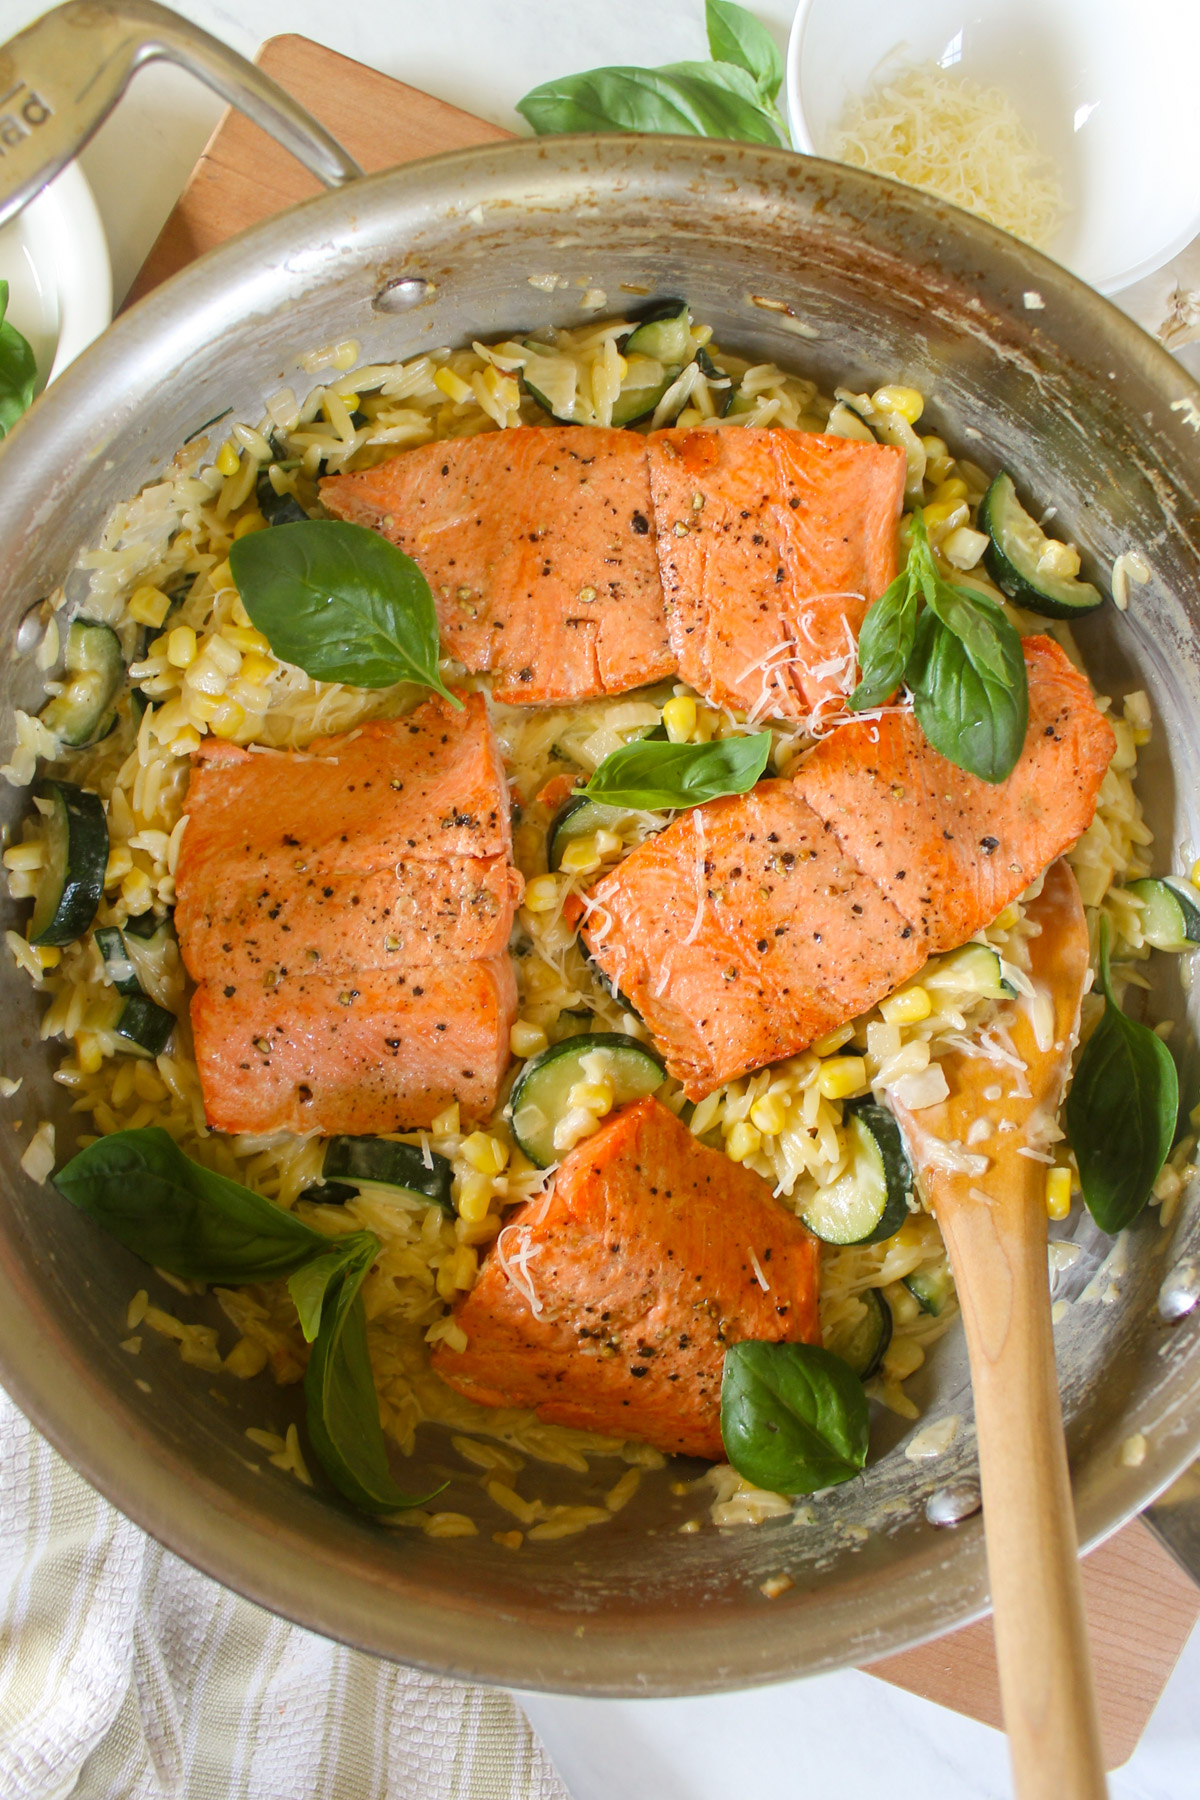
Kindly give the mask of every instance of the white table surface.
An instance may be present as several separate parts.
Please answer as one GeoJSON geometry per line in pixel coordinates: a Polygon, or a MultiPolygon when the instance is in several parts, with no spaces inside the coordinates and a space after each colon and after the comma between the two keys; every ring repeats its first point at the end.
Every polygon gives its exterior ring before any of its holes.
{"type": "MultiPolygon", "coordinates": [[[[698,1700],[620,1702],[520,1697],[577,1800],[842,1800],[878,1789],[894,1800],[999,1800],[1010,1792],[1004,1739],[995,1731],[853,1670],[750,1693],[698,1700]]],[[[174,0],[178,10],[250,57],[264,38],[299,32],[508,128],[524,129],[512,106],[526,89],[555,76],[611,61],[657,63],[707,55],[700,0],[520,0],[239,0],[174,0]]],[[[102,212],[112,254],[118,305],[159,231],[222,109],[206,88],[161,66],[145,71],[81,158],[102,212]]],[[[1187,1800],[1200,1792],[1200,1629],[1193,1635],[1133,1758],[1110,1781],[1112,1800],[1187,1800]]],[[[47,0],[0,0],[0,42],[46,9],[47,0]]],[[[753,9],[784,47],[795,0],[753,0],[753,9]]]]}

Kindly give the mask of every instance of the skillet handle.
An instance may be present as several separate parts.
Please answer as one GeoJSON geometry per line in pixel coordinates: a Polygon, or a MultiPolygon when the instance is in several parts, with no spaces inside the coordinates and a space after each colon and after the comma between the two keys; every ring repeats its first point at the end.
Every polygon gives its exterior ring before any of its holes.
{"type": "Polygon", "coordinates": [[[359,166],[321,125],[273,80],[213,36],[153,0],[69,0],[40,18],[0,49],[0,224],[16,214],[82,149],[118,101],[133,75],[149,61],[166,60],[185,68],[279,141],[328,187],[337,187],[363,174],[359,166]]]}

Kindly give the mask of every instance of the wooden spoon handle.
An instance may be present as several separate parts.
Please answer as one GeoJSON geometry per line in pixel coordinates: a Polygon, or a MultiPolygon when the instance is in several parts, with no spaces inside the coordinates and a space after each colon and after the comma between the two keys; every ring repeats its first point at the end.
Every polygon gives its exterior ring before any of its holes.
{"type": "Polygon", "coordinates": [[[1019,1800],[1103,1800],[1106,1789],[1078,1563],[1078,1550],[1054,1359],[1047,1264],[1043,1165],[1026,1161],[1014,1180],[1021,1193],[1007,1193],[992,1205],[968,1202],[946,1207],[940,1221],[959,1284],[972,1371],[989,1571],[1002,1704],[1019,1800]]]}

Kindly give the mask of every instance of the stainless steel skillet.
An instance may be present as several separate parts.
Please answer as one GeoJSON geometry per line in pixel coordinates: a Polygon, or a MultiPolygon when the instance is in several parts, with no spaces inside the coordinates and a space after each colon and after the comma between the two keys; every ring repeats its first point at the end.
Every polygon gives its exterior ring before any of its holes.
{"type": "MultiPolygon", "coordinates": [[[[0,747],[12,743],[12,707],[39,703],[26,614],[93,544],[111,508],[156,475],[182,442],[227,408],[253,420],[275,388],[308,382],[297,359],[315,345],[355,337],[371,361],[577,317],[584,287],[684,292],[724,344],[856,387],[902,378],[928,393],[930,429],[1049,500],[1101,580],[1119,552],[1137,547],[1155,572],[1124,617],[1109,610],[1081,630],[1091,669],[1102,686],[1146,685],[1161,723],[1141,784],[1164,867],[1200,852],[1200,390],[1175,362],[1104,301],[1033,251],[945,205],[861,173],[789,154],[695,140],[582,138],[518,142],[448,156],[366,179],[295,208],[206,257],[135,307],[46,394],[0,452],[0,747]]],[[[65,1147],[75,1126],[37,1030],[43,1004],[7,958],[0,962],[4,1072],[22,1075],[21,1132],[0,1130],[0,1380],[59,1448],[123,1510],[192,1562],[275,1610],[351,1644],[449,1673],[527,1687],[604,1694],[666,1694],[732,1688],[870,1659],[966,1620],[986,1604],[979,1520],[937,1531],[925,1519],[930,1494],[973,1480],[970,1430],[932,1466],[905,1459],[901,1421],[879,1418],[867,1477],[812,1505],[813,1522],[679,1536],[678,1525],[704,1512],[704,1494],[673,1495],[666,1475],[604,1531],[511,1553],[489,1538],[445,1541],[381,1529],[252,1462],[243,1427],[287,1421],[294,1396],[255,1383],[217,1398],[165,1345],[133,1362],[118,1349],[124,1306],[144,1270],[17,1166],[35,1121],[52,1117],[65,1147]],[[796,1585],[770,1603],[759,1586],[783,1569],[796,1585]]],[[[1073,1303],[1059,1329],[1058,1352],[1082,1541],[1094,1543],[1138,1509],[1200,1449],[1200,1312],[1158,1307],[1159,1288],[1196,1295],[1200,1217],[1194,1205],[1168,1234],[1149,1213],[1132,1233],[1115,1301],[1073,1303]],[[1118,1451],[1134,1431],[1147,1436],[1146,1460],[1128,1467],[1118,1451]]],[[[970,1413],[965,1359],[951,1336],[922,1373],[926,1414],[970,1413]]],[[[55,58],[25,67],[21,39],[8,48],[5,86],[21,82],[60,113],[55,58]]],[[[1110,1247],[1085,1223],[1075,1228],[1086,1253],[1062,1285],[1076,1297],[1110,1247]]],[[[439,1478],[458,1461],[431,1431],[405,1481],[439,1478]]],[[[1193,1018],[1200,1002],[1164,987],[1157,1015],[1193,1018]]],[[[115,9],[91,3],[73,8],[72,31],[113,19],[115,9]]],[[[0,817],[11,830],[29,796],[4,786],[0,817]]],[[[577,1478],[538,1477],[548,1498],[578,1495],[577,1478]]],[[[122,9],[144,35],[162,9],[122,9]]],[[[20,926],[24,910],[3,902],[4,926],[20,926]]],[[[1195,1059],[1185,1055],[1185,1093],[1194,1098],[1195,1059]]]]}

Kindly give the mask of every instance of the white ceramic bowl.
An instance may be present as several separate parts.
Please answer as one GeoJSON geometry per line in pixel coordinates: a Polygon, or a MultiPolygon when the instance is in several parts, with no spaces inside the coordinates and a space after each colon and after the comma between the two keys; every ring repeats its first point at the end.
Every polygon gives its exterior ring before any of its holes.
{"type": "Polygon", "coordinates": [[[112,277],[106,238],[91,189],[77,165],[70,165],[17,218],[0,230],[0,278],[10,282],[8,318],[30,342],[37,360],[40,388],[60,373],[110,322],[112,315],[112,277]]]}
{"type": "Polygon", "coordinates": [[[1049,252],[1101,292],[1113,294],[1162,266],[1200,232],[1200,106],[1195,95],[1200,58],[1200,0],[903,0],[800,0],[790,38],[786,86],[791,127],[797,148],[824,156],[848,99],[907,63],[934,61],[1008,93],[1041,146],[1057,163],[1069,212],[1049,252]]]}

